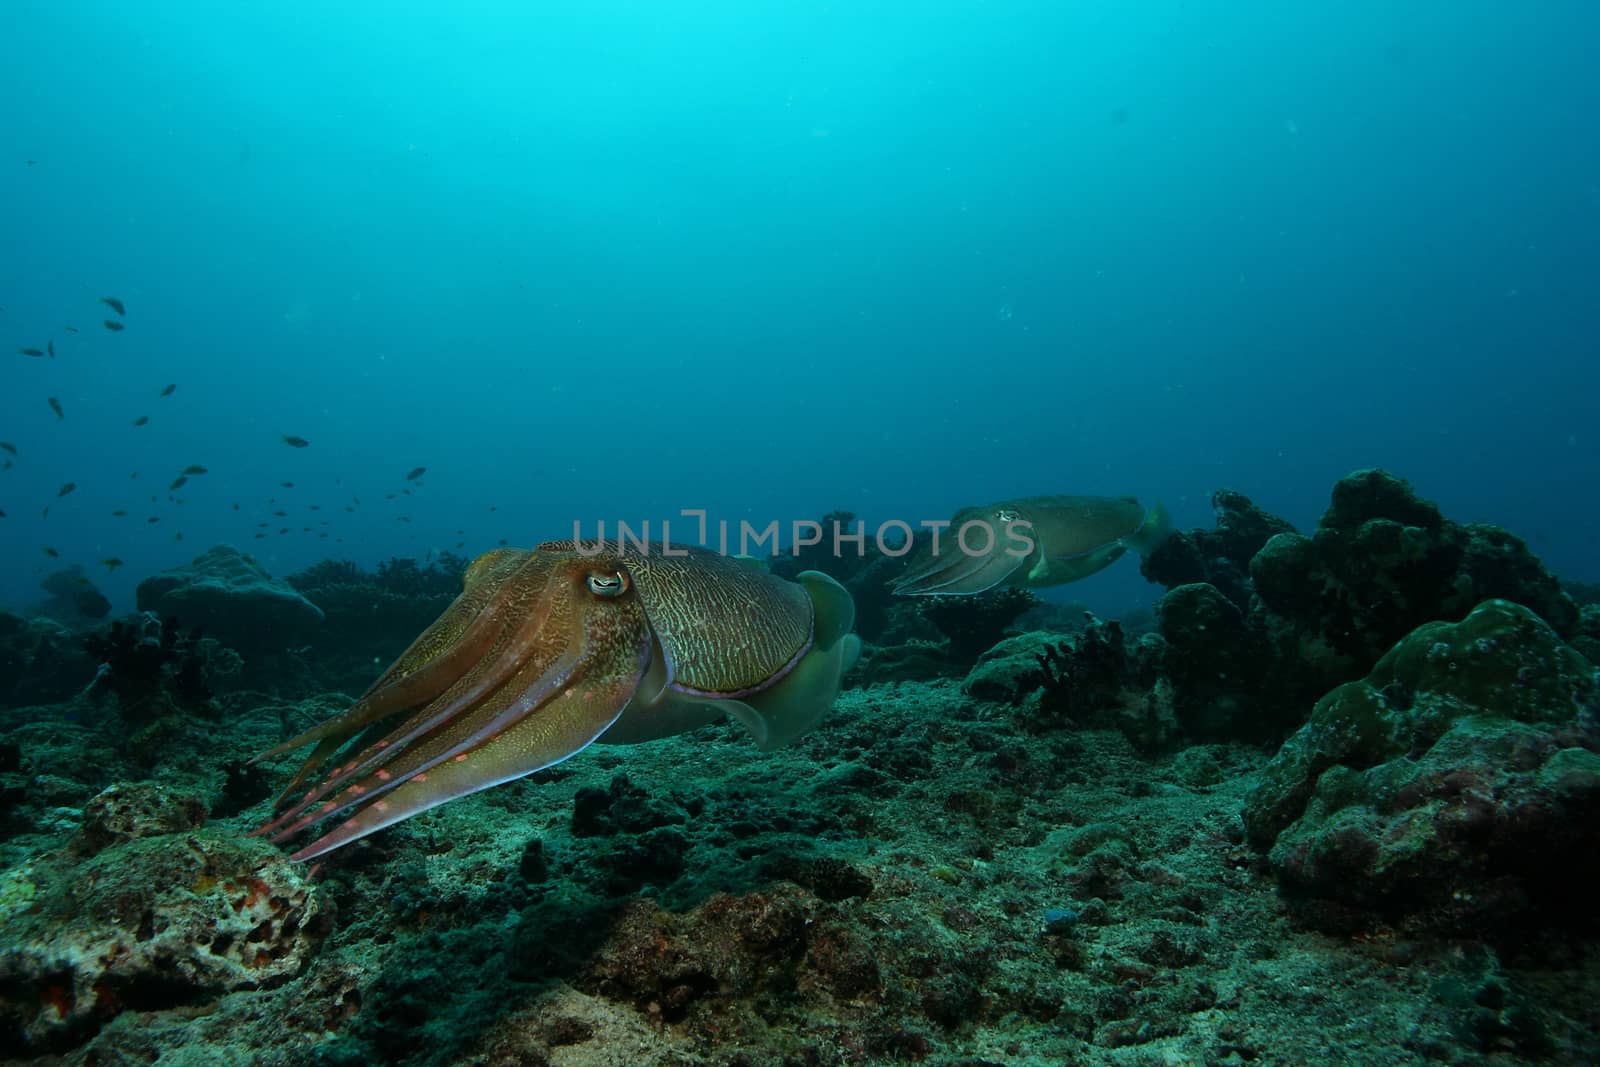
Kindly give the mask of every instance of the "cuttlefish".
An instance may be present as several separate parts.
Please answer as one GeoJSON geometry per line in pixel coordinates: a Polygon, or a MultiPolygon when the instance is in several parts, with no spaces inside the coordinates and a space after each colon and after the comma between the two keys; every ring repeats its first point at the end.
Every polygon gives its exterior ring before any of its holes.
{"type": "Polygon", "coordinates": [[[433,807],[556,764],[596,742],[630,744],[670,736],[731,716],[747,728],[762,750],[781,746],[815,727],[836,698],[841,678],[859,654],[851,595],[829,576],[808,570],[792,582],[771,574],[758,562],[687,548],[618,551],[602,543],[561,541],[528,550],[502,549],[477,557],[466,571],[462,593],[347,711],[256,757],[262,760],[307,744],[316,745],[278,801],[280,807],[306,783],[314,783],[257,832],[283,842],[323,819],[345,816],[334,828],[293,854],[295,860],[311,859],[433,807]]]}
{"type": "Polygon", "coordinates": [[[978,593],[999,586],[1038,588],[1080,580],[1109,566],[1131,548],[1145,555],[1171,533],[1170,519],[1161,504],[1147,509],[1133,497],[1055,496],[1032,497],[960,510],[893,584],[893,592],[904,595],[957,595],[978,593]]]}

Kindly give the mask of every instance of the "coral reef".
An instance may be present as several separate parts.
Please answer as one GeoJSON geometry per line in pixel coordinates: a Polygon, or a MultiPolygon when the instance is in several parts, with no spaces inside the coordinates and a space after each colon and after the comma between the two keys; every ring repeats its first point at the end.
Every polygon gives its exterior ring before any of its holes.
{"type": "Polygon", "coordinates": [[[86,689],[86,696],[112,695],[128,726],[142,726],[166,715],[188,713],[214,717],[217,712],[208,678],[213,662],[227,661],[222,669],[237,671],[236,654],[200,637],[199,631],[183,631],[174,618],[162,619],[149,612],[118,621],[83,638],[83,646],[99,663],[95,676],[86,689]]]}
{"type": "Polygon", "coordinates": [[[1336,688],[1319,702],[1309,722],[1288,741],[1267,767],[1243,814],[1253,843],[1270,851],[1270,863],[1299,915],[1331,928],[1364,928],[1379,920],[1399,923],[1409,931],[1471,936],[1500,943],[1524,935],[1528,926],[1567,923],[1592,929],[1595,913],[1585,902],[1600,873],[1600,724],[1593,721],[1600,690],[1593,665],[1563,644],[1546,622],[1521,605],[1490,599],[1456,623],[1430,622],[1403,639],[1379,661],[1365,679],[1336,688]]]}
{"type": "MultiPolygon", "coordinates": [[[[0,615],[0,685],[39,704],[0,709],[0,1064],[61,1067],[159,1062],[281,1067],[637,1064],[641,1067],[789,1067],[910,1062],[949,1067],[1121,1064],[1600,1062],[1600,960],[1588,890],[1600,876],[1600,693],[1590,652],[1600,648],[1600,605],[1572,606],[1516,539],[1491,528],[1454,525],[1389,476],[1366,471],[1342,482],[1318,532],[1303,538],[1235,493],[1217,494],[1218,529],[1186,533],[1149,561],[1171,587],[1153,616],[1137,625],[1038,611],[996,624],[992,605],[969,601],[960,655],[916,600],[884,601],[875,643],[823,729],[764,754],[731,722],[627,750],[598,745],[530,777],[453,802],[302,866],[250,836],[284,775],[246,758],[336,712],[456,594],[458,562],[322,563],[290,580],[327,617],[290,658],[267,647],[247,653],[252,671],[290,673],[270,694],[215,684],[221,645],[150,617],[119,621],[86,638],[54,621],[0,615]],[[97,661],[121,663],[96,689],[132,709],[165,708],[141,727],[81,696],[97,661]],[[199,670],[213,716],[182,706],[180,675],[199,670]],[[1392,642],[1343,630],[1387,625],[1392,642]]],[[[896,560],[840,562],[846,581],[879,593],[896,560]]]]}
{"type": "Polygon", "coordinates": [[[322,611],[325,618],[315,641],[316,657],[305,667],[315,667],[315,677],[302,679],[302,690],[336,690],[359,694],[373,679],[375,668],[394,660],[424,628],[437,618],[460,592],[467,559],[446,552],[423,566],[413,559],[392,558],[379,564],[375,572],[366,572],[351,561],[326,560],[289,577],[286,582],[322,611]]]}
{"type": "MultiPolygon", "coordinates": [[[[265,988],[286,981],[304,968],[315,946],[317,906],[301,872],[291,867],[275,849],[234,833],[191,828],[182,803],[138,820],[125,811],[107,812],[99,822],[119,825],[112,842],[96,848],[66,849],[0,875],[0,1025],[14,1051],[59,1051],[83,1044],[112,1018],[124,1012],[170,1012],[200,1007],[224,992],[265,988]]],[[[122,800],[106,806],[126,809],[122,800]]]]}
{"type": "Polygon", "coordinates": [[[1394,643],[1421,624],[1436,620],[1457,621],[1483,599],[1502,598],[1530,607],[1565,637],[1577,632],[1580,612],[1519,538],[1496,527],[1453,523],[1400,479],[1378,469],[1352,473],[1335,484],[1329,508],[1311,537],[1279,529],[1287,524],[1263,514],[1239,494],[1218,494],[1219,529],[1179,535],[1147,560],[1146,574],[1171,586],[1158,609],[1168,646],[1180,720],[1194,737],[1278,738],[1299,724],[1314,701],[1334,686],[1363,676],[1394,643]]]}
{"type": "Polygon", "coordinates": [[[256,560],[225,543],[211,548],[190,562],[139,582],[135,595],[138,610],[177,619],[188,627],[199,626],[225,644],[240,651],[248,659],[260,652],[276,652],[317,635],[323,619],[323,611],[285,582],[272,577],[256,560]]]}
{"type": "Polygon", "coordinates": [[[1313,538],[1287,533],[1272,538],[1250,563],[1256,593],[1272,617],[1269,628],[1276,643],[1301,648],[1313,642],[1327,649],[1335,670],[1357,677],[1391,645],[1420,624],[1435,620],[1458,620],[1482,600],[1502,597],[1534,610],[1562,635],[1570,633],[1578,618],[1577,607],[1518,537],[1493,526],[1455,523],[1443,517],[1433,503],[1417,497],[1408,484],[1382,471],[1370,470],[1348,475],[1335,486],[1331,503],[1313,538]]]}
{"type": "Polygon", "coordinates": [[[922,615],[946,638],[948,655],[957,667],[964,667],[975,663],[980,655],[995,645],[1014,622],[1037,603],[1037,597],[1028,590],[1005,588],[970,596],[922,598],[922,615]]]}
{"type": "Polygon", "coordinates": [[[1290,523],[1259,508],[1245,494],[1223,488],[1212,495],[1215,527],[1174,533],[1142,559],[1141,572],[1150,580],[1169,588],[1200,583],[1211,585],[1243,612],[1250,607],[1250,562],[1274,535],[1296,532],[1290,523]]]}
{"type": "Polygon", "coordinates": [[[1163,674],[1169,651],[1159,636],[1149,634],[1130,644],[1118,622],[1105,622],[1088,614],[1085,629],[1070,637],[1034,632],[1004,640],[985,653],[963,682],[964,691],[979,699],[1001,700],[1019,707],[1023,727],[1031,731],[1094,728],[1119,730],[1140,750],[1153,751],[1170,745],[1179,735],[1179,725],[1174,715],[1172,686],[1163,674]]]}

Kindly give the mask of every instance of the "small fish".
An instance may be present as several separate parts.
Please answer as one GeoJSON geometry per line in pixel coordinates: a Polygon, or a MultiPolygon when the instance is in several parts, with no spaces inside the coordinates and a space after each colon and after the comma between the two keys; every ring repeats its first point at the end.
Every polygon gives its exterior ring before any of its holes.
{"type": "Polygon", "coordinates": [[[308,446],[310,442],[305,438],[294,435],[283,435],[282,439],[285,444],[295,448],[304,448],[308,446]]]}
{"type": "Polygon", "coordinates": [[[489,512],[498,512],[498,506],[490,506],[488,509],[489,512]]]}
{"type": "Polygon", "coordinates": [[[140,427],[145,425],[150,421],[148,416],[141,415],[133,421],[132,425],[136,427],[140,427]]]}
{"type": "Polygon", "coordinates": [[[258,532],[253,535],[254,539],[264,539],[266,536],[266,534],[258,532]]]}
{"type": "Polygon", "coordinates": [[[414,481],[426,473],[427,467],[420,466],[413,469],[405,476],[407,481],[414,481]]]}
{"type": "Polygon", "coordinates": [[[42,550],[45,555],[51,558],[59,558],[59,552],[52,547],[44,546],[42,550]]]}
{"type": "Polygon", "coordinates": [[[278,517],[287,517],[287,512],[282,510],[276,510],[273,514],[278,517]]]}
{"type": "Polygon", "coordinates": [[[162,397],[167,397],[173,394],[178,386],[174,383],[168,385],[158,394],[162,397]]]}
{"type": "Polygon", "coordinates": [[[154,524],[159,523],[160,519],[158,516],[152,516],[147,519],[147,524],[154,524]]]}
{"type": "Polygon", "coordinates": [[[278,532],[280,535],[287,534],[289,531],[287,527],[279,528],[278,532]]]}
{"type": "Polygon", "coordinates": [[[29,347],[18,349],[21,354],[32,357],[44,357],[44,351],[37,348],[29,347]]]}
{"type": "Polygon", "coordinates": [[[120,316],[126,316],[125,307],[123,303],[120,299],[112,297],[102,297],[100,302],[109,307],[120,316]]]}
{"type": "Polygon", "coordinates": [[[67,325],[62,328],[67,332],[75,334],[80,332],[78,328],[71,325],[67,325]]]}
{"type": "Polygon", "coordinates": [[[315,511],[320,510],[320,506],[315,504],[311,505],[308,505],[308,509],[315,511]]]}
{"type": "Polygon", "coordinates": [[[397,494],[393,493],[387,493],[385,499],[390,500],[395,499],[397,494]]]}
{"type": "Polygon", "coordinates": [[[0,441],[0,450],[3,450],[13,456],[17,456],[18,452],[14,444],[6,441],[0,441]]]}
{"type": "Polygon", "coordinates": [[[58,499],[70,494],[77,488],[75,482],[68,481],[60,487],[57,494],[58,499]]]}
{"type": "Polygon", "coordinates": [[[55,413],[59,420],[64,420],[64,411],[60,401],[54,396],[48,398],[48,403],[50,407],[55,413]]]}
{"type": "Polygon", "coordinates": [[[405,523],[410,523],[411,519],[409,517],[401,515],[396,517],[397,521],[405,523]]]}
{"type": "Polygon", "coordinates": [[[100,561],[108,570],[108,572],[113,572],[118,568],[124,565],[123,561],[116,557],[109,557],[100,561]]]}
{"type": "Polygon", "coordinates": [[[187,475],[179,475],[169,486],[169,491],[174,491],[180,488],[187,483],[188,479],[187,475]]]}
{"type": "Polygon", "coordinates": [[[41,517],[47,520],[50,508],[47,504],[42,510],[41,517]]]}
{"type": "Polygon", "coordinates": [[[240,504],[236,502],[232,504],[232,508],[235,512],[240,510],[240,504]]]}
{"type": "Polygon", "coordinates": [[[136,480],[140,473],[136,470],[130,473],[130,480],[136,480]]]}
{"type": "Polygon", "coordinates": [[[2,509],[0,509],[0,519],[6,518],[6,512],[2,509]]]}
{"type": "Polygon", "coordinates": [[[52,359],[55,358],[54,346],[53,345],[53,340],[47,341],[47,351],[48,357],[52,359]]]}
{"type": "Polygon", "coordinates": [[[291,481],[285,481],[280,483],[281,487],[286,488],[293,488],[295,484],[291,481]]]}
{"type": "Polygon", "coordinates": [[[125,329],[125,325],[115,320],[107,319],[102,322],[106,329],[113,332],[119,332],[125,329]]]}
{"type": "Polygon", "coordinates": [[[183,535],[181,531],[175,533],[174,540],[182,542],[183,538],[183,535]]]}
{"type": "Polygon", "coordinates": [[[124,517],[129,513],[123,509],[116,509],[111,514],[115,517],[124,517]]]}
{"type": "Polygon", "coordinates": [[[184,469],[181,473],[186,476],[203,475],[208,473],[207,468],[201,465],[195,464],[191,464],[184,469]]]}

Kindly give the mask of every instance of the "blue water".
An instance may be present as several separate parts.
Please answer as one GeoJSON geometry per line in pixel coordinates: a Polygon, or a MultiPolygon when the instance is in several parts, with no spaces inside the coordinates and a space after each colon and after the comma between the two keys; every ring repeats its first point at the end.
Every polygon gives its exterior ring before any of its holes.
{"type": "MultiPolygon", "coordinates": [[[[116,555],[128,565],[101,584],[125,608],[137,579],[228,539],[284,574],[330,554],[360,560],[569,536],[574,522],[672,517],[683,506],[760,524],[848,508],[870,518],[941,518],[960,505],[1046,491],[1164,498],[1181,526],[1208,523],[1210,491],[1233,486],[1308,529],[1339,475],[1372,464],[1399,472],[1456,518],[1507,525],[1566,577],[1600,579],[1595,353],[1600,332],[1599,10],[1587,2],[1291,5],[1260,3],[528,3],[319,5],[79,4],[9,0],[0,10],[0,435],[21,453],[0,479],[0,603],[25,604],[52,568],[116,555]],[[172,503],[165,486],[188,463],[208,466],[172,503]],[[108,294],[127,303],[126,331],[104,330],[108,294]],[[15,354],[54,339],[54,361],[15,354]]],[[[1069,592],[1108,612],[1151,600],[1153,591],[1127,562],[1069,592]]]]}

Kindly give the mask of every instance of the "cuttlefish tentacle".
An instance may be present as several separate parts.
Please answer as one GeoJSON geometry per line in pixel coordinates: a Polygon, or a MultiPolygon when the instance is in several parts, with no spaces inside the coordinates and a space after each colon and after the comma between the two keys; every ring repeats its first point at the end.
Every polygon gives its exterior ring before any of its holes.
{"type": "Polygon", "coordinates": [[[600,547],[553,541],[530,553],[508,550],[481,557],[469,569],[464,593],[348,711],[270,752],[317,742],[291,788],[321,772],[320,781],[259,830],[281,841],[326,818],[349,817],[292,857],[306,860],[449,800],[547,767],[600,740],[626,744],[684,731],[729,711],[767,748],[802,734],[818,722],[859,650],[848,592],[825,576],[809,571],[793,583],[739,561],[683,548],[661,557],[606,552],[600,547]],[[405,711],[413,713],[374,738],[382,720],[405,711]]]}
{"type": "MultiPolygon", "coordinates": [[[[357,758],[333,768],[323,780],[278,819],[261,829],[265,833],[285,832],[284,824],[341,786],[368,773],[435,728],[476,707],[520,674],[529,658],[562,653],[565,638],[558,628],[550,626],[553,598],[561,586],[543,580],[541,561],[526,553],[520,566],[505,574],[499,595],[477,605],[481,616],[494,616],[499,625],[483,631],[493,633],[486,648],[480,641],[471,646],[480,654],[475,662],[461,664],[453,648],[437,656],[457,667],[455,682],[357,758]],[[533,582],[517,580],[523,570],[533,570],[533,582]],[[528,604],[530,584],[534,603],[528,604]]],[[[331,752],[319,744],[296,781],[324,762],[331,752]]],[[[417,700],[426,699],[437,686],[415,690],[417,700]]],[[[431,663],[416,672],[438,676],[431,663]]]]}
{"type": "Polygon", "coordinates": [[[942,539],[922,551],[892,588],[901,595],[968,595],[1000,586],[1037,588],[1078,580],[1107,567],[1131,547],[1142,554],[1150,551],[1170,533],[1170,521],[1160,504],[1147,510],[1133,497],[1041,496],[957,511],[942,539]],[[959,531],[973,523],[988,527],[962,539],[959,531]]]}
{"type": "Polygon", "coordinates": [[[536,678],[530,678],[539,665],[531,663],[468,715],[446,724],[346,788],[341,795],[307,811],[275,834],[274,840],[283,840],[314,822],[340,815],[359,805],[358,813],[292,856],[305,860],[450,800],[545,768],[587,747],[614,722],[638,686],[650,660],[650,639],[636,596],[630,596],[609,612],[584,614],[579,621],[582,628],[572,647],[536,678]]]}
{"type": "MultiPolygon", "coordinates": [[[[440,618],[430,625],[347,711],[254,757],[253,764],[315,741],[337,745],[365,727],[399,711],[433,699],[455,683],[483,655],[499,631],[517,621],[489,608],[500,588],[495,582],[522,564],[528,554],[511,550],[498,550],[478,558],[467,571],[464,590],[440,618]]],[[[314,756],[284,791],[289,792],[323,761],[314,756]]]]}

